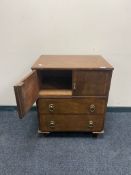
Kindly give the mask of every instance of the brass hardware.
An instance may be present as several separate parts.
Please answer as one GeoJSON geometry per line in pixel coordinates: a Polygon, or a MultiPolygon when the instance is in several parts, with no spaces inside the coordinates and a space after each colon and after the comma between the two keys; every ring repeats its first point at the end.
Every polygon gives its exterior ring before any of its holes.
{"type": "Polygon", "coordinates": [[[53,104],[49,104],[49,111],[52,112],[55,110],[55,105],[53,104]]]}
{"type": "Polygon", "coordinates": [[[55,122],[54,121],[50,121],[49,126],[50,128],[54,128],[55,126],[55,122]]]}
{"type": "Polygon", "coordinates": [[[73,89],[76,90],[76,83],[74,81],[73,85],[73,89]]]}
{"type": "Polygon", "coordinates": [[[90,128],[93,128],[94,126],[94,124],[92,120],[90,120],[88,124],[89,129],[90,128]]]}
{"type": "Polygon", "coordinates": [[[91,104],[89,108],[90,108],[90,112],[94,112],[96,109],[95,105],[93,104],[91,104]]]}

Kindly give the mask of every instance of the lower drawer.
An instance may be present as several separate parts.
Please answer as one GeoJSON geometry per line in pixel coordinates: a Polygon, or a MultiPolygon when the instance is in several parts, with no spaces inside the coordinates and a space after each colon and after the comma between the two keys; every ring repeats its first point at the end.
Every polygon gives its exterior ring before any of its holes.
{"type": "Polygon", "coordinates": [[[56,115],[40,114],[39,119],[39,127],[40,131],[47,132],[60,131],[80,131],[95,132],[99,132],[103,130],[104,124],[104,116],[102,115],[88,115],[90,116],[84,115],[56,115]]]}

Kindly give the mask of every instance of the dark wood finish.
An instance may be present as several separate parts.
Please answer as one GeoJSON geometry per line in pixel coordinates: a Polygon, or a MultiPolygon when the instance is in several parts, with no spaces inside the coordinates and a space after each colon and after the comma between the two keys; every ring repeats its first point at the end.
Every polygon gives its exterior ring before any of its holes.
{"type": "Polygon", "coordinates": [[[14,87],[15,94],[16,98],[18,113],[20,118],[23,118],[26,113],[31,107],[36,100],[37,100],[38,96],[39,89],[38,84],[37,75],[36,71],[34,71],[32,72],[17,84],[14,87]]]}
{"type": "Polygon", "coordinates": [[[36,61],[32,67],[32,69],[66,69],[98,69],[96,70],[102,69],[106,69],[113,70],[113,68],[102,56],[98,55],[41,55],[37,61],[36,61]]]}
{"type": "Polygon", "coordinates": [[[99,71],[93,70],[88,71],[84,70],[76,70],[74,71],[73,72],[73,95],[76,96],[106,96],[108,94],[108,90],[109,90],[107,85],[109,84],[110,76],[110,71],[104,70],[106,71],[100,70],[99,71]]]}
{"type": "Polygon", "coordinates": [[[39,125],[39,132],[50,133],[48,132],[67,131],[101,132],[104,128],[105,115],[107,104],[110,86],[113,68],[102,56],[98,55],[87,55],[80,56],[72,55],[68,56],[56,55],[46,55],[40,57],[35,63],[32,67],[33,72],[18,84],[14,87],[16,96],[18,111],[20,118],[22,118],[30,108],[37,99],[37,106],[39,125]]]}
{"type": "Polygon", "coordinates": [[[42,99],[42,98],[38,100],[38,107],[39,113],[50,114],[93,114],[91,115],[98,114],[103,114],[105,113],[106,101],[107,101],[106,98],[89,97],[87,98],[72,98],[66,99],[68,98],[58,99],[42,99]],[[94,105],[95,107],[95,108],[92,112],[91,105],[94,105]],[[53,110],[50,110],[50,105],[53,105],[53,110]]]}
{"type": "Polygon", "coordinates": [[[40,115],[40,123],[39,127],[40,131],[46,132],[63,131],[81,131],[94,132],[100,132],[102,131],[104,126],[103,123],[103,115],[70,115],[72,114],[66,115],[63,114],[59,115],[53,115],[44,114],[40,115]],[[89,122],[93,122],[93,126],[90,127],[89,122]]]}

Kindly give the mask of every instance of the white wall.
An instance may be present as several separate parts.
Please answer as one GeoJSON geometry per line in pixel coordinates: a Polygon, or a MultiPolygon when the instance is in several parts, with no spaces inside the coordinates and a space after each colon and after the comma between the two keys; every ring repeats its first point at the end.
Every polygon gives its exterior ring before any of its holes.
{"type": "Polygon", "coordinates": [[[131,0],[62,0],[0,0],[0,83],[0,105],[15,105],[15,101],[13,89],[13,85],[28,72],[29,72],[30,68],[38,56],[42,54],[101,54],[115,67],[108,106],[131,106],[131,64],[131,0]]]}

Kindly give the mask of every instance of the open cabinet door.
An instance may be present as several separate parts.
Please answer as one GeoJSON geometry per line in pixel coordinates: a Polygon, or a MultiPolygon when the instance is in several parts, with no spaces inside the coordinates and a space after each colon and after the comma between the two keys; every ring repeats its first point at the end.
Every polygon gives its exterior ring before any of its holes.
{"type": "Polygon", "coordinates": [[[24,116],[31,107],[36,100],[37,100],[39,91],[38,81],[37,77],[37,73],[36,71],[32,71],[29,75],[24,78],[21,82],[14,86],[15,95],[16,97],[17,107],[18,113],[20,118],[23,118],[24,116]]]}

